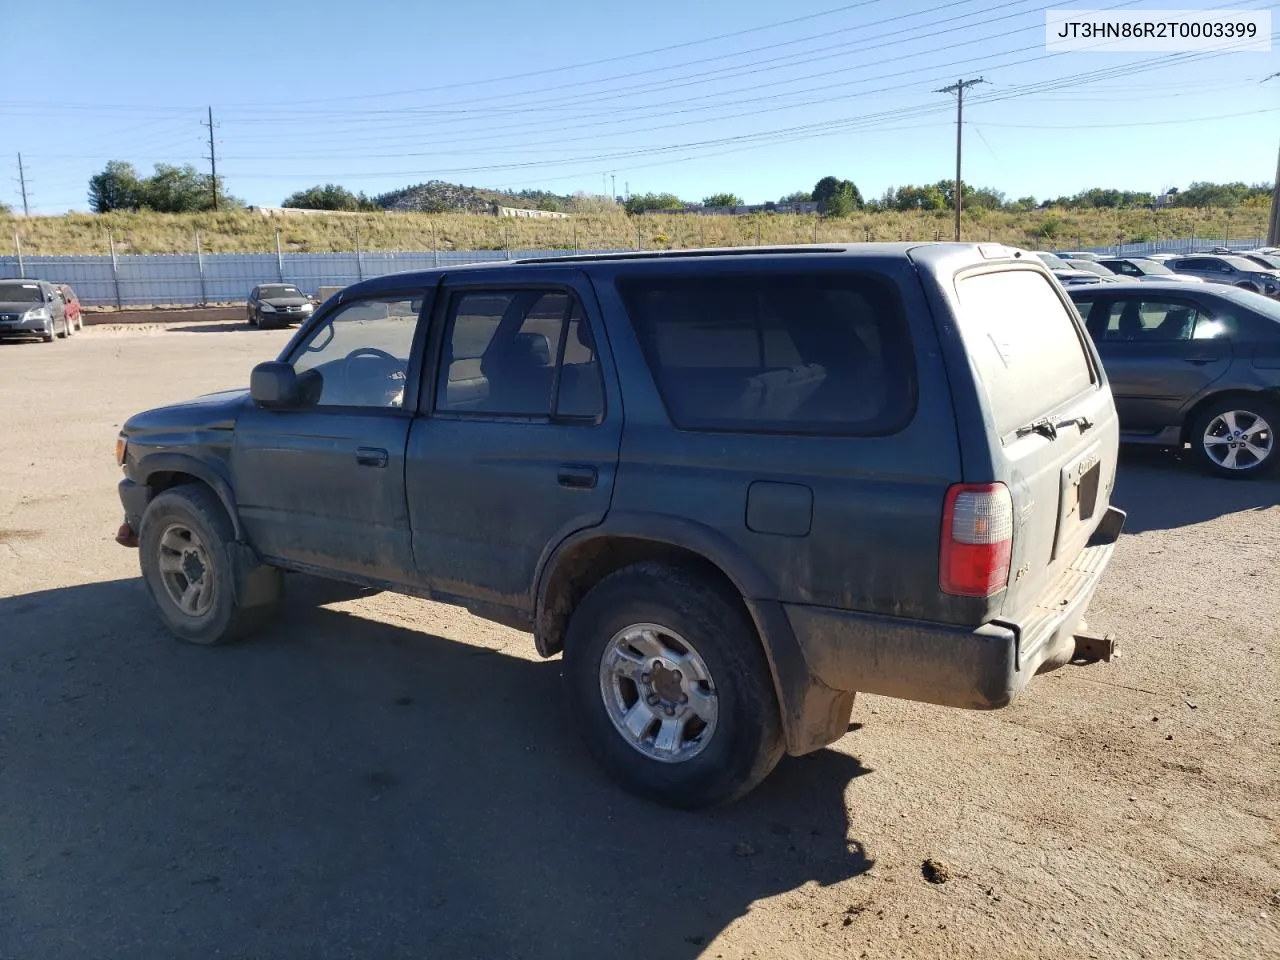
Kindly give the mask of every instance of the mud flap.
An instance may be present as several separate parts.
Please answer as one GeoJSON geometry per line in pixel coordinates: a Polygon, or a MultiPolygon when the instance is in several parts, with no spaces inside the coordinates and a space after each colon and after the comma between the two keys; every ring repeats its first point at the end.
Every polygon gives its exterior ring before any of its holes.
{"type": "Polygon", "coordinates": [[[280,598],[283,588],[283,570],[263,563],[252,548],[240,541],[229,545],[228,550],[234,577],[236,602],[240,608],[249,608],[270,605],[280,598]]]}

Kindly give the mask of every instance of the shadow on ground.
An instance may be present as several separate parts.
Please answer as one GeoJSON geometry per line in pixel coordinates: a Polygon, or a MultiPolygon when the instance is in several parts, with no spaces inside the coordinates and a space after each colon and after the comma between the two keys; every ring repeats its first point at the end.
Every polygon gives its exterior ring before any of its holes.
{"type": "Polygon", "coordinates": [[[1111,502],[1127,512],[1125,534],[1176,528],[1204,522],[1229,514],[1263,510],[1280,505],[1280,480],[1276,476],[1260,479],[1229,479],[1212,476],[1200,470],[1187,452],[1148,447],[1121,447],[1117,478],[1117,487],[1111,502]]]}
{"type": "Polygon", "coordinates": [[[562,704],[559,660],[535,662],[360,617],[360,604],[340,609],[317,606],[332,596],[305,586],[292,592],[271,628],[239,646],[206,649],[183,645],[158,629],[140,580],[120,580],[0,599],[0,657],[5,677],[0,715],[0,956],[56,958],[86,956],[691,957],[756,900],[812,883],[831,884],[866,871],[871,863],[859,842],[847,840],[846,787],[867,769],[833,750],[785,762],[768,782],[738,805],[706,814],[679,814],[630,797],[608,782],[585,755],[562,704]]]}
{"type": "MultiPolygon", "coordinates": [[[[185,324],[179,325],[166,325],[165,332],[199,333],[227,333],[252,331],[259,328],[247,322],[220,321],[218,322],[185,324]]],[[[296,325],[287,325],[280,327],[263,328],[272,330],[296,329],[296,325]]]]}

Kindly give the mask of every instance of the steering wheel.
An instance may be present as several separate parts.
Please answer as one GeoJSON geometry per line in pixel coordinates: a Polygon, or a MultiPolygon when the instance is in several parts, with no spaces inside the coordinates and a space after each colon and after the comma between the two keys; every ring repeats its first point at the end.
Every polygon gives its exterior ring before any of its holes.
{"type": "Polygon", "coordinates": [[[352,373],[353,365],[361,359],[371,359],[380,361],[389,368],[385,376],[386,381],[380,403],[386,406],[399,406],[403,401],[403,394],[406,377],[406,370],[403,361],[386,351],[375,347],[360,347],[348,354],[343,363],[342,370],[342,387],[344,395],[348,397],[358,397],[361,386],[365,386],[354,379],[352,373]]]}

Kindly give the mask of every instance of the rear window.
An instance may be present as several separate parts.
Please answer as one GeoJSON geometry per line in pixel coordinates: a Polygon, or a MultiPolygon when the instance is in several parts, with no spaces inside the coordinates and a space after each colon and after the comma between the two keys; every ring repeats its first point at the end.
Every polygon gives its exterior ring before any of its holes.
{"type": "Polygon", "coordinates": [[[988,398],[998,432],[1003,436],[1044,416],[1070,398],[1090,388],[1095,382],[1092,367],[1076,321],[1058,296],[1047,277],[1030,270],[1010,270],[969,275],[960,279],[956,286],[960,307],[959,324],[965,344],[988,398]]]}
{"type": "Polygon", "coordinates": [[[780,273],[705,277],[643,275],[619,279],[618,287],[672,422],[680,429],[799,434],[875,435],[895,432],[910,420],[915,406],[915,370],[910,341],[896,289],[882,280],[849,276],[780,273]]]}

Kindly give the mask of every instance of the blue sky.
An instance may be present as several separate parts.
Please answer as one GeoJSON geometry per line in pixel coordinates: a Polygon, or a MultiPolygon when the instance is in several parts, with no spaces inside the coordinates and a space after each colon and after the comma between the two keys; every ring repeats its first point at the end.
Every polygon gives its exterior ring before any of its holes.
{"type": "MultiPolygon", "coordinates": [[[[482,186],[599,192],[612,174],[619,192],[671,191],[691,200],[725,189],[758,203],[811,185],[827,173],[853,180],[867,196],[893,185],[950,178],[954,162],[954,101],[933,91],[962,77],[986,77],[966,100],[965,181],[1040,198],[1098,185],[1155,191],[1195,180],[1271,181],[1280,131],[1280,79],[1259,82],[1280,67],[1276,53],[1230,53],[1179,59],[1165,54],[1047,53],[1044,48],[1044,10],[1073,4],[1018,0],[823,0],[703,2],[656,0],[628,8],[563,0],[475,3],[225,2],[198,9],[173,3],[76,1],[7,5],[5,35],[32,38],[31,55],[49,70],[8,69],[0,109],[0,199],[19,209],[16,152],[27,165],[33,214],[86,208],[86,179],[109,159],[129,160],[148,173],[155,162],[206,164],[205,106],[213,106],[219,167],[231,192],[251,203],[277,205],[291,191],[324,181],[374,193],[433,178],[482,186]]],[[[1099,0],[1074,6],[1125,9],[1212,9],[1213,2],[1099,0]]],[[[1268,9],[1269,3],[1245,0],[1231,9],[1268,9]]]]}

